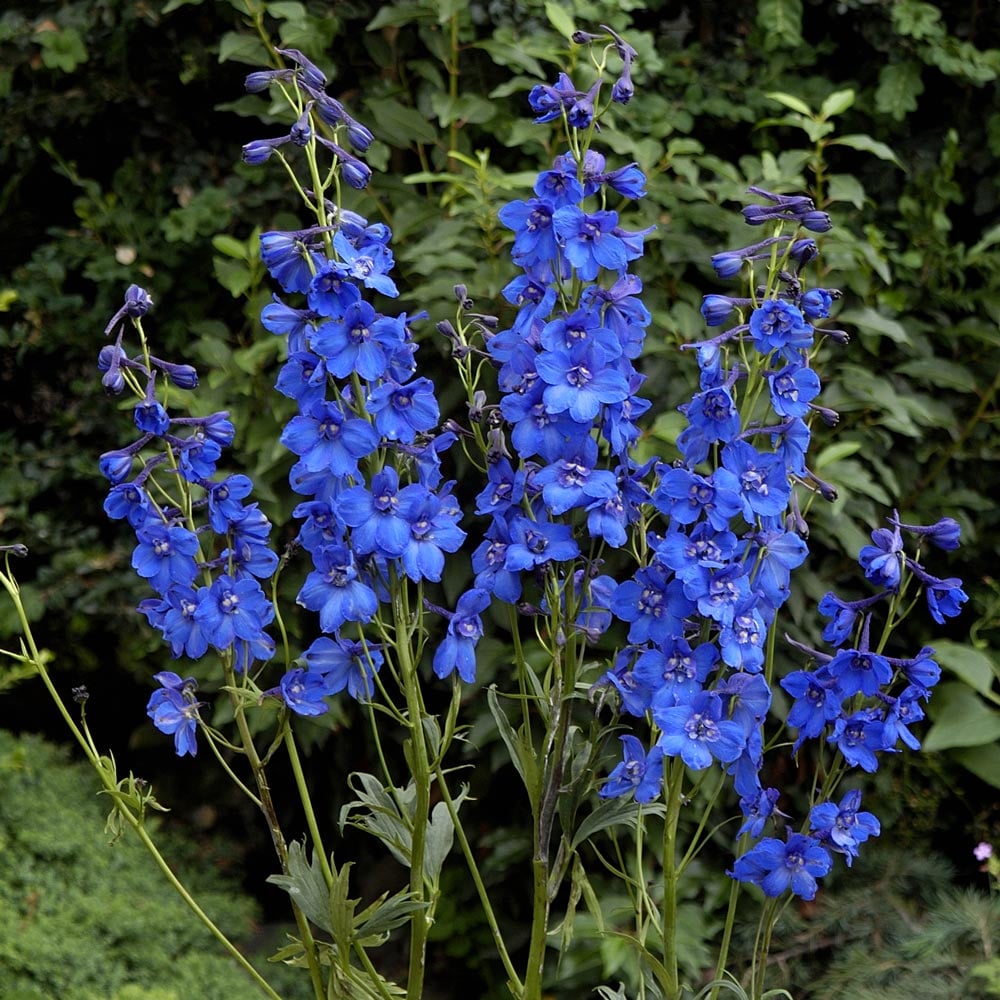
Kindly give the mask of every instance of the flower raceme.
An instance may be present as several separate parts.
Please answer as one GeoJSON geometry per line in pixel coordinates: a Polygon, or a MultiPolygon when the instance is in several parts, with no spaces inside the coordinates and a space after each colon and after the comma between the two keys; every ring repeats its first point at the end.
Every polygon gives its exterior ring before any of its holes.
{"type": "MultiPolygon", "coordinates": [[[[610,164],[590,146],[602,111],[601,80],[581,87],[565,73],[528,95],[537,122],[563,122],[568,144],[540,173],[530,196],[499,209],[519,274],[504,287],[504,321],[474,313],[462,286],[457,324],[442,323],[470,398],[468,427],[442,420],[435,385],[419,373],[412,325],[424,317],[381,313],[397,295],[390,230],[328,201],[340,184],[305,193],[311,225],[260,236],[261,260],[282,293],[262,309],[261,325],[288,347],[275,388],[297,405],[280,438],[295,460],[288,482],[297,495],[298,545],[311,562],[296,601],[317,616],[319,632],[263,695],[279,701],[286,716],[322,716],[339,693],[366,703],[381,697],[417,608],[437,615],[443,638],[425,658],[434,677],[476,683],[478,645],[492,619],[534,618],[555,663],[570,659],[611,630],[627,640],[599,682],[622,712],[621,756],[598,791],[602,799],[683,797],[683,771],[718,769],[733,781],[743,818],[732,876],[776,896],[788,891],[810,900],[838,852],[850,863],[879,825],[854,796],[812,803],[809,832],[764,836],[780,817],[780,790],[768,786],[775,627],[808,550],[799,497],[807,491],[833,493],[808,467],[813,426],[837,417],[821,407],[815,343],[840,292],[804,286],[818,244],[802,232],[825,233],[831,222],[807,197],[750,189],[763,202],[742,209],[747,224],[766,227],[764,239],[711,258],[717,275],[746,281],[742,294],[706,296],[702,313],[714,336],[691,347],[699,369],[698,390],[679,409],[686,421],[673,458],[638,460],[639,421],[649,407],[638,362],[652,318],[633,267],[655,231],[625,222],[645,193],[646,176],[636,163],[610,164]],[[459,439],[484,478],[474,491],[479,526],[466,528],[445,461],[459,439]],[[472,531],[472,580],[450,610],[430,603],[423,590],[445,580],[450,558],[465,547],[472,531]],[[477,378],[486,365],[494,370],[499,399],[485,401],[477,378]]],[[[100,354],[104,388],[135,391],[137,440],[99,460],[112,487],[104,508],[136,531],[134,568],[157,592],[141,609],[178,657],[198,658],[215,648],[232,671],[268,661],[275,647],[266,630],[276,615],[261,586],[279,566],[248,477],[216,471],[235,430],[224,413],[202,418],[175,417],[163,397],[164,386],[194,387],[192,371],[142,355],[127,357],[121,339],[129,321],[138,331],[152,300],[134,285],[108,327],[118,338],[100,354]]],[[[842,770],[875,771],[881,755],[917,743],[911,730],[939,674],[930,649],[904,660],[870,648],[871,616],[908,588],[922,587],[936,621],[958,614],[965,597],[958,580],[933,576],[918,562],[920,541],[949,550],[959,542],[954,521],[914,527],[894,517],[861,553],[861,568],[880,593],[857,602],[824,597],[826,653],[793,643],[811,662],[779,680],[792,705],[784,724],[796,731],[793,753],[809,739],[842,770]],[[918,540],[917,555],[905,553],[904,533],[918,540]]],[[[247,144],[247,163],[326,157],[330,168],[309,173],[361,187],[371,173],[360,158],[372,135],[326,92],[327,78],[297,50],[279,50],[294,67],[250,74],[247,89],[288,88],[296,114],[287,134],[247,144]]],[[[192,684],[163,673],[148,712],[181,754],[194,754],[199,720],[192,684]]],[[[609,98],[619,104],[632,98],[634,49],[612,32],[602,36],[624,65],[609,98]]]]}

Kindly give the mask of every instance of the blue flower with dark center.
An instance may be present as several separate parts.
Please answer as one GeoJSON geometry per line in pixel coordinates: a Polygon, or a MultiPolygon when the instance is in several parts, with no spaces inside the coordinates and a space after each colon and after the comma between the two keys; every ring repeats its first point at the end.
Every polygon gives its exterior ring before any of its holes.
{"type": "Polygon", "coordinates": [[[901,579],[901,572],[904,558],[901,534],[898,528],[893,529],[877,528],[870,534],[874,545],[863,547],[859,554],[859,563],[864,571],[866,578],[876,585],[893,592],[898,590],[901,579]]]}
{"type": "Polygon", "coordinates": [[[358,460],[372,453],[378,447],[378,434],[371,424],[363,419],[347,416],[338,403],[319,401],[314,403],[306,414],[293,417],[281,434],[281,442],[293,453],[300,456],[305,469],[312,472],[326,471],[336,476],[351,476],[358,471],[358,460]]]}
{"type": "Polygon", "coordinates": [[[368,243],[356,248],[343,233],[339,231],[334,235],[333,246],[342,263],[334,265],[343,277],[349,277],[362,283],[367,287],[389,297],[398,297],[398,291],[394,283],[387,273],[394,265],[392,253],[383,243],[375,242],[368,243]]]}
{"type": "Polygon", "coordinates": [[[460,510],[454,510],[440,498],[419,485],[413,483],[400,492],[400,512],[409,526],[409,537],[401,558],[404,571],[414,583],[426,579],[436,582],[440,581],[444,566],[444,552],[455,553],[462,545],[467,534],[456,524],[461,515],[460,510]]]}
{"type": "Polygon", "coordinates": [[[335,640],[325,636],[316,639],[302,655],[311,672],[315,672],[323,677],[327,694],[336,694],[346,689],[351,698],[364,702],[371,701],[375,692],[374,674],[378,672],[384,661],[380,645],[350,640],[339,637],[335,640]]]}
{"type": "Polygon", "coordinates": [[[825,668],[814,671],[795,671],[780,680],[781,687],[795,699],[788,713],[787,724],[799,730],[793,749],[794,754],[805,739],[818,737],[827,725],[839,717],[843,699],[837,681],[825,668]]]}
{"type": "Polygon", "coordinates": [[[161,684],[161,688],[153,693],[147,704],[147,713],[158,730],[174,737],[176,753],[180,756],[197,754],[196,733],[199,720],[198,709],[201,703],[197,701],[194,692],[198,688],[194,678],[183,679],[171,671],[164,671],[154,675],[154,679],[161,684]]]}
{"type": "Polygon", "coordinates": [[[741,882],[758,885],[768,897],[776,897],[788,890],[806,901],[814,899],[818,888],[816,879],[828,874],[833,862],[819,841],[806,835],[789,831],[786,843],[774,838],[766,838],[760,841],[749,851],[736,860],[730,876],[741,882]]]}
{"type": "Polygon", "coordinates": [[[547,384],[543,396],[546,408],[552,413],[568,412],[572,419],[580,423],[590,423],[605,404],[621,402],[629,396],[629,385],[622,373],[606,363],[610,361],[595,343],[583,341],[570,348],[543,352],[536,359],[536,368],[539,376],[547,384]]]}
{"type": "Polygon", "coordinates": [[[679,757],[693,770],[704,770],[714,761],[733,762],[741,753],[746,741],[742,728],[738,723],[723,718],[723,706],[721,698],[716,693],[703,691],[695,695],[690,702],[671,707],[658,707],[654,697],[653,718],[661,733],[658,743],[666,756],[679,757]]]}
{"type": "Polygon", "coordinates": [[[619,272],[624,271],[630,257],[622,238],[614,232],[618,222],[618,214],[612,211],[601,211],[586,213],[574,206],[568,206],[556,210],[554,217],[555,230],[567,260],[577,272],[578,277],[585,281],[594,281],[602,267],[619,272]]]}
{"type": "Polygon", "coordinates": [[[428,378],[420,377],[403,385],[390,381],[384,382],[372,390],[367,401],[368,410],[373,415],[377,432],[386,440],[412,443],[419,433],[430,431],[436,427],[440,418],[439,406],[436,398],[434,385],[428,378]]]}
{"type": "Polygon", "coordinates": [[[843,854],[849,868],[858,853],[858,846],[867,840],[880,834],[881,830],[879,820],[871,813],[860,810],[862,792],[856,789],[847,792],[838,806],[831,802],[825,802],[814,806],[810,812],[810,827],[812,834],[834,851],[843,854]]]}
{"type": "Polygon", "coordinates": [[[704,516],[716,531],[721,531],[727,528],[731,519],[741,511],[742,503],[736,491],[717,486],[715,482],[682,468],[670,468],[662,474],[658,487],[652,497],[653,504],[675,523],[685,525],[694,523],[704,516]]]}
{"type": "Polygon", "coordinates": [[[196,577],[198,570],[195,558],[200,548],[196,534],[181,526],[169,526],[157,517],[151,517],[135,532],[139,543],[133,553],[131,564],[139,576],[149,581],[151,588],[164,595],[172,586],[189,587],[196,577]]]}
{"type": "MultiPolygon", "coordinates": [[[[375,552],[390,558],[400,557],[408,544],[410,530],[407,520],[400,513],[400,495],[398,475],[393,467],[387,466],[372,477],[370,490],[362,485],[349,488],[337,497],[336,512],[343,523],[352,529],[351,542],[354,550],[359,556],[375,552]]],[[[421,490],[427,494],[423,487],[416,486],[421,490]]]]}
{"type": "Polygon", "coordinates": [[[208,593],[207,588],[202,588],[197,592],[190,588],[175,587],[166,592],[165,601],[168,607],[163,617],[161,626],[164,638],[171,646],[172,655],[176,657],[183,655],[195,660],[201,658],[208,649],[209,641],[196,618],[195,613],[199,603],[208,593]]]}
{"type": "Polygon", "coordinates": [[[370,304],[361,299],[350,304],[345,310],[342,317],[325,323],[318,327],[310,339],[311,350],[324,357],[327,371],[340,378],[346,378],[355,372],[364,380],[375,381],[386,373],[391,355],[396,346],[390,330],[377,325],[378,314],[370,304]]]}
{"type": "Polygon", "coordinates": [[[853,767],[860,767],[867,772],[874,773],[878,768],[877,752],[892,749],[891,745],[886,747],[886,737],[884,721],[878,710],[861,710],[848,717],[840,717],[835,722],[833,732],[827,737],[827,741],[835,745],[849,765],[853,767]]]}
{"type": "Polygon", "coordinates": [[[633,792],[635,801],[642,803],[651,802],[659,795],[663,777],[663,749],[658,745],[654,745],[647,754],[639,740],[632,735],[621,735],[620,739],[623,745],[623,761],[612,770],[598,794],[603,799],[619,797],[633,792]]]}
{"type": "Polygon", "coordinates": [[[499,220],[516,234],[511,253],[514,263],[525,268],[559,259],[560,251],[553,222],[555,207],[552,203],[542,198],[535,198],[528,201],[513,201],[502,207],[498,213],[499,220]]]}
{"type": "Polygon", "coordinates": [[[797,363],[785,366],[782,370],[769,374],[769,383],[772,409],[781,417],[804,417],[809,411],[809,404],[819,393],[821,387],[819,377],[813,369],[797,363]]]}
{"type": "Polygon", "coordinates": [[[462,594],[457,603],[454,613],[443,612],[450,618],[445,638],[435,651],[432,664],[435,675],[442,679],[457,671],[461,679],[467,683],[474,683],[476,669],[475,652],[478,641],[484,635],[481,613],[489,607],[491,596],[489,590],[475,588],[462,594]]]}
{"type": "Polygon", "coordinates": [[[207,487],[209,518],[212,529],[219,534],[225,534],[232,523],[240,519],[244,509],[240,501],[252,492],[253,484],[249,477],[240,474],[230,476],[220,482],[207,487]]]}
{"type": "Polygon", "coordinates": [[[274,616],[273,607],[264,595],[257,580],[252,577],[247,577],[237,580],[224,573],[214,581],[206,594],[199,601],[194,617],[208,641],[218,650],[229,649],[237,641],[254,642],[262,636],[264,627],[272,621],[274,616]]]}
{"type": "Polygon", "coordinates": [[[298,595],[297,603],[309,610],[318,611],[320,615],[320,626],[323,632],[333,633],[347,621],[364,623],[370,621],[378,609],[378,598],[374,590],[361,579],[353,556],[346,546],[339,544],[320,549],[313,554],[315,570],[309,574],[298,595]]]}
{"type": "Polygon", "coordinates": [[[722,452],[723,468],[716,470],[714,478],[718,485],[733,491],[741,498],[744,518],[752,525],[757,515],[767,518],[783,513],[789,501],[790,489],[786,471],[779,458],[773,454],[762,454],[745,441],[735,440],[726,445],[722,452]]]}
{"type": "Polygon", "coordinates": [[[506,569],[507,551],[510,537],[506,524],[502,519],[496,518],[486,533],[486,537],[472,554],[472,567],[476,575],[474,581],[475,587],[489,591],[506,603],[513,604],[520,600],[522,588],[520,573],[506,569]]]}
{"type": "Polygon", "coordinates": [[[617,477],[613,472],[595,468],[599,458],[597,442],[591,437],[585,437],[578,446],[565,457],[538,471],[533,478],[534,485],[541,488],[544,501],[550,512],[558,515],[577,507],[584,507],[596,500],[608,500],[618,494],[617,477]]]}
{"type": "Polygon", "coordinates": [[[326,713],[329,707],[325,699],[331,692],[323,675],[312,670],[295,667],[286,672],[280,680],[278,690],[284,703],[296,714],[309,717],[315,717],[326,713]]]}
{"type": "Polygon", "coordinates": [[[122,483],[112,488],[103,505],[106,514],[113,519],[126,519],[133,528],[141,526],[147,519],[150,504],[148,496],[143,488],[132,483],[122,483]]]}
{"type": "Polygon", "coordinates": [[[711,643],[701,643],[694,649],[687,640],[678,635],[671,635],[660,647],[643,651],[636,660],[632,669],[637,680],[654,692],[654,700],[660,708],[667,708],[682,704],[689,704],[699,692],[719,659],[718,649],[711,643]]]}
{"type": "Polygon", "coordinates": [[[517,514],[509,522],[510,540],[506,552],[505,569],[512,572],[534,569],[550,562],[564,562],[575,558],[580,554],[578,545],[574,538],[571,526],[563,524],[532,520],[517,514]]]}
{"type": "Polygon", "coordinates": [[[775,299],[767,299],[750,314],[749,325],[755,348],[762,354],[767,355],[776,350],[780,351],[786,356],[792,351],[789,361],[795,359],[794,351],[807,350],[812,346],[813,330],[805,321],[800,310],[795,306],[787,301],[775,299]]]}
{"type": "Polygon", "coordinates": [[[648,641],[663,643],[670,637],[681,634],[683,619],[691,612],[693,605],[684,595],[681,581],[669,580],[666,569],[655,563],[637,570],[633,580],[626,580],[619,584],[611,600],[610,609],[618,619],[630,624],[628,635],[630,643],[642,643],[648,641]]]}

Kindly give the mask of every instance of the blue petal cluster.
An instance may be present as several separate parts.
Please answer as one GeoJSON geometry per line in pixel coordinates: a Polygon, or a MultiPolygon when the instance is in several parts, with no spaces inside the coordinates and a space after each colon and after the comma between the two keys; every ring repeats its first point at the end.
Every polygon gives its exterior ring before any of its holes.
{"type": "MultiPolygon", "coordinates": [[[[140,605],[140,610],[169,643],[173,656],[199,659],[211,648],[231,656],[240,670],[272,656],[275,644],[265,631],[275,614],[258,581],[272,577],[279,561],[269,544],[271,524],[255,502],[245,503],[254,486],[246,475],[222,475],[217,471],[222,452],[232,441],[236,430],[225,411],[202,417],[173,416],[157,396],[165,381],[183,390],[197,387],[197,376],[192,366],[166,362],[143,351],[131,358],[122,347],[129,319],[137,328],[153,303],[147,291],[133,285],[126,292],[124,304],[104,330],[115,335],[114,343],[101,349],[98,365],[106,391],[116,395],[130,386],[139,399],[132,416],[141,436],[126,447],[102,455],[98,466],[112,485],[103,507],[109,518],[127,521],[137,537],[131,567],[157,594],[140,605]]],[[[194,754],[197,717],[189,683],[175,682],[169,672],[157,676],[165,686],[150,700],[150,716],[161,731],[174,735],[178,754],[194,754]]]]}

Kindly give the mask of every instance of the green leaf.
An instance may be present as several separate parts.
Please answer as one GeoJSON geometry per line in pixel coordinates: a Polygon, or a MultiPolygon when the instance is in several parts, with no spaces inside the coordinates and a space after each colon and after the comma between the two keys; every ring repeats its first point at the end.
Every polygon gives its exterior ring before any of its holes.
{"type": "Polygon", "coordinates": [[[87,61],[88,53],[82,38],[75,28],[70,27],[59,30],[50,30],[39,33],[37,39],[42,49],[41,60],[48,69],[59,69],[65,72],[71,72],[79,65],[87,61]]]}
{"type": "Polygon", "coordinates": [[[803,11],[801,0],[758,0],[756,24],[763,36],[763,47],[769,51],[781,48],[796,48],[803,43],[801,30],[803,11]]]}
{"type": "Polygon", "coordinates": [[[288,847],[288,875],[270,875],[265,881],[278,886],[286,891],[309,920],[325,931],[332,933],[332,926],[330,916],[330,895],[317,857],[314,852],[311,864],[307,862],[305,848],[301,842],[292,842],[288,847]]]}
{"type": "MultiPolygon", "coordinates": [[[[432,811],[426,833],[424,856],[425,876],[433,886],[437,885],[445,861],[452,848],[454,839],[454,826],[446,802],[437,802],[432,811]]],[[[456,801],[456,808],[467,793],[463,792],[456,801]]]]}
{"type": "Polygon", "coordinates": [[[232,61],[251,65],[256,67],[268,65],[269,57],[267,50],[257,37],[238,32],[227,32],[222,36],[219,46],[218,63],[232,61]]]}
{"type": "Polygon", "coordinates": [[[537,778],[537,766],[533,747],[513,728],[500,704],[495,684],[487,689],[487,703],[512,762],[529,794],[533,794],[537,778]]]}
{"type": "Polygon", "coordinates": [[[431,98],[431,105],[442,127],[446,127],[457,121],[464,123],[484,124],[496,117],[499,108],[496,103],[473,94],[464,94],[454,97],[445,93],[432,93],[431,98]]]}
{"type": "Polygon", "coordinates": [[[1000,744],[995,743],[955,751],[951,755],[955,760],[972,773],[993,787],[1000,789],[1000,744]]]}
{"type": "Polygon", "coordinates": [[[849,203],[860,209],[864,206],[865,198],[864,188],[855,176],[847,174],[834,174],[829,177],[828,196],[831,201],[849,203]]]}
{"type": "MultiPolygon", "coordinates": [[[[571,846],[574,850],[596,833],[615,826],[626,826],[634,830],[639,820],[640,806],[630,798],[616,798],[603,801],[582,821],[573,836],[571,846]]],[[[643,814],[657,814],[662,811],[662,806],[651,805],[642,807],[643,814]]]]}
{"type": "Polygon", "coordinates": [[[837,319],[848,325],[852,324],[864,330],[886,336],[898,344],[912,346],[911,340],[903,325],[869,307],[845,310],[837,319]]]}
{"type": "Polygon", "coordinates": [[[213,272],[217,280],[234,298],[238,298],[248,291],[253,281],[253,275],[247,263],[216,257],[213,260],[213,272]]]}
{"type": "Polygon", "coordinates": [[[307,11],[304,5],[296,0],[273,0],[267,4],[267,10],[270,15],[280,20],[293,20],[297,21],[304,20],[308,15],[307,11]]]}
{"type": "Polygon", "coordinates": [[[956,747],[969,747],[986,745],[1000,739],[1000,711],[989,708],[971,688],[960,682],[950,682],[937,686],[931,704],[933,724],[923,743],[923,749],[928,753],[956,747]]]}
{"type": "Polygon", "coordinates": [[[880,113],[888,114],[897,121],[902,121],[907,114],[917,110],[918,105],[917,98],[925,89],[921,77],[921,65],[913,59],[901,62],[888,64],[882,67],[879,76],[879,83],[875,93],[876,108],[880,113]]]}
{"type": "Polygon", "coordinates": [[[856,453],[863,447],[859,441],[840,440],[822,449],[816,457],[816,468],[820,469],[847,458],[856,453]]]}
{"type": "Polygon", "coordinates": [[[241,261],[248,261],[248,252],[246,243],[228,235],[224,234],[218,234],[212,238],[212,245],[215,250],[224,255],[241,261]]]}
{"type": "Polygon", "coordinates": [[[991,691],[995,680],[1000,678],[1000,669],[994,659],[971,646],[946,640],[935,642],[935,660],[952,672],[971,688],[981,694],[986,695],[991,691]]]}
{"type": "Polygon", "coordinates": [[[867,152],[883,160],[890,162],[905,171],[906,169],[889,146],[866,135],[860,134],[851,134],[844,136],[840,136],[830,141],[829,145],[840,145],[861,151],[867,152]]]}
{"type": "Polygon", "coordinates": [[[837,116],[853,106],[856,96],[854,89],[846,89],[831,93],[822,103],[819,114],[824,119],[837,116]]]}
{"type": "Polygon", "coordinates": [[[433,18],[435,13],[427,4],[420,2],[399,2],[390,4],[383,4],[374,18],[367,26],[367,30],[372,31],[389,26],[400,26],[433,18]]]}
{"type": "Polygon", "coordinates": [[[571,39],[576,29],[572,17],[562,5],[552,0],[545,0],[545,12],[548,19],[553,28],[567,39],[571,39]]]}
{"type": "Polygon", "coordinates": [[[437,140],[437,132],[433,125],[417,110],[402,104],[393,98],[367,98],[365,103],[372,116],[369,124],[385,139],[395,146],[405,148],[414,143],[432,144],[437,140]]]}
{"type": "Polygon", "coordinates": [[[891,7],[891,16],[895,29],[899,34],[917,39],[931,38],[942,39],[946,33],[945,27],[941,24],[941,12],[935,5],[917,0],[898,0],[891,7]]]}
{"type": "MultiPolygon", "coordinates": [[[[371,905],[363,913],[358,915],[358,921],[355,928],[355,937],[361,940],[386,937],[391,931],[405,924],[413,913],[428,908],[429,902],[413,899],[409,890],[402,890],[386,900],[371,905]]],[[[370,946],[372,941],[366,941],[366,946],[370,946]]]]}
{"type": "Polygon", "coordinates": [[[972,393],[976,391],[976,374],[960,364],[939,357],[914,359],[899,366],[896,371],[909,377],[930,385],[957,390],[964,393],[972,393]]]}
{"type": "Polygon", "coordinates": [[[811,118],[813,115],[812,109],[801,99],[789,94],[782,92],[767,92],[765,96],[780,103],[786,107],[803,115],[811,118]]]}

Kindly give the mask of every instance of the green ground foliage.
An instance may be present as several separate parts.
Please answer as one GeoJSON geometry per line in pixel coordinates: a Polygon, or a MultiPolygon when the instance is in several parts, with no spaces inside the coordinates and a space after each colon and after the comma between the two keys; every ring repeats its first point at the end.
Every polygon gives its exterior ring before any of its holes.
{"type": "MultiPolygon", "coordinates": [[[[66,752],[35,737],[15,737],[0,730],[0,847],[5,861],[0,868],[0,978],[4,1000],[241,1000],[253,988],[243,973],[216,946],[137,841],[128,833],[114,842],[103,829],[108,803],[97,795],[97,781],[87,765],[68,761],[66,752]]],[[[199,844],[164,829],[157,835],[166,853],[220,927],[245,945],[258,933],[256,903],[239,889],[236,871],[223,875],[228,849],[219,842],[199,844]]]]}

